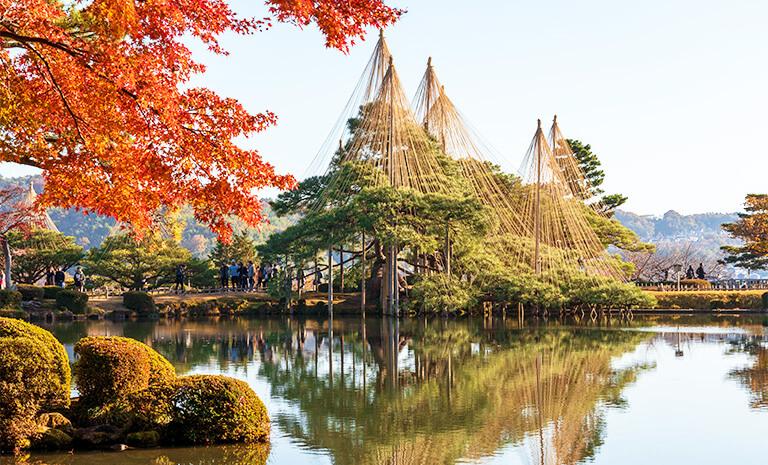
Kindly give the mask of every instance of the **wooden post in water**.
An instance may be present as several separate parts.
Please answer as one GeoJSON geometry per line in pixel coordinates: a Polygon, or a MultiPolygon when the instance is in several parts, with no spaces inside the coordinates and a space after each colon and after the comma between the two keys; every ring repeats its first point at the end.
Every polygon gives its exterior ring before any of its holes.
{"type": "Polygon", "coordinates": [[[446,223],[445,232],[445,242],[444,246],[445,264],[445,271],[450,278],[451,274],[451,261],[450,232],[449,225],[450,224],[446,223]]]}
{"type": "Polygon", "coordinates": [[[366,308],[366,247],[365,234],[363,231],[361,234],[361,247],[362,251],[361,258],[361,313],[364,319],[366,308]]]}
{"type": "Polygon", "coordinates": [[[339,276],[340,288],[340,292],[344,293],[344,256],[343,243],[339,249],[340,255],[340,271],[339,276]]]}
{"type": "Polygon", "coordinates": [[[333,314],[333,275],[332,252],[332,246],[329,246],[328,251],[328,267],[329,271],[328,288],[328,308],[329,316],[332,320],[333,314]]]}

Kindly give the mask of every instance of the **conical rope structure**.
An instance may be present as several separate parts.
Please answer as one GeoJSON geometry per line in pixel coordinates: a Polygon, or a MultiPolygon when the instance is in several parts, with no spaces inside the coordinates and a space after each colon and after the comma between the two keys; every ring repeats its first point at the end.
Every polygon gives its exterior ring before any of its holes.
{"type": "MultiPolygon", "coordinates": [[[[607,252],[594,227],[600,211],[587,204],[590,186],[574,154],[555,121],[548,139],[540,123],[517,176],[505,173],[493,161],[493,153],[473,130],[446,94],[436,75],[430,59],[412,104],[407,99],[382,33],[367,65],[332,132],[309,168],[325,167],[324,173],[316,178],[316,190],[303,211],[310,215],[332,214],[339,207],[360,208],[353,202],[357,194],[371,189],[394,188],[388,195],[404,195],[443,196],[448,203],[455,199],[471,199],[487,210],[492,232],[485,238],[487,250],[499,259],[508,273],[535,275],[543,281],[558,285],[574,280],[610,278],[623,280],[625,275],[621,260],[607,252]]],[[[383,247],[382,307],[391,311],[397,308],[399,255],[406,250],[414,260],[411,264],[415,273],[443,271],[450,277],[453,242],[450,218],[445,218],[443,250],[419,250],[420,245],[405,246],[397,232],[386,240],[361,234],[359,241],[341,227],[337,238],[334,218],[326,215],[323,221],[331,238],[322,248],[327,247],[330,272],[334,246],[342,252],[351,239],[361,247],[360,256],[373,243],[383,247]]],[[[382,218],[391,225],[390,231],[397,231],[402,217],[393,211],[382,218]]]]}
{"type": "Polygon", "coordinates": [[[514,205],[518,200],[515,193],[520,193],[515,178],[502,173],[498,165],[492,162],[491,151],[471,129],[469,125],[446,94],[436,75],[430,57],[426,70],[419,86],[413,103],[416,116],[424,128],[440,145],[444,153],[458,162],[462,175],[468,182],[475,196],[498,217],[499,233],[506,234],[523,235],[523,222],[518,218],[514,205]]]}
{"type": "MultiPolygon", "coordinates": [[[[447,157],[443,154],[438,143],[430,137],[416,121],[382,34],[368,65],[347,108],[349,112],[341,117],[347,124],[340,135],[338,148],[334,151],[327,170],[323,177],[323,186],[309,212],[317,213],[350,201],[356,193],[367,187],[392,187],[398,190],[412,191],[421,194],[449,194],[453,186],[446,168],[447,157]],[[357,109],[357,114],[350,114],[353,108],[357,109]]],[[[385,292],[390,300],[397,298],[396,284],[398,245],[389,244],[386,253],[385,292]]],[[[390,308],[398,304],[391,303],[383,306],[390,308]]],[[[397,217],[390,220],[396,224],[397,217]]]]}
{"type": "Polygon", "coordinates": [[[598,214],[583,202],[584,194],[578,190],[587,184],[572,154],[558,151],[559,157],[552,151],[539,122],[537,129],[519,171],[524,192],[523,201],[516,205],[518,215],[524,223],[523,230],[527,232],[523,247],[518,248],[518,262],[528,263],[535,273],[553,282],[565,280],[576,270],[589,276],[606,277],[621,280],[626,278],[619,259],[609,254],[589,221],[598,214]]]}

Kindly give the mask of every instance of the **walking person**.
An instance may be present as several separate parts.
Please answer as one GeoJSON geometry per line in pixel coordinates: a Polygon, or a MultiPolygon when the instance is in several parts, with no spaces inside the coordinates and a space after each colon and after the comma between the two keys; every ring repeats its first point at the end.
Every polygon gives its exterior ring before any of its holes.
{"type": "Polygon", "coordinates": [[[78,266],[74,275],[73,274],[75,288],[80,292],[84,292],[85,276],[82,267],[78,266]]]}
{"type": "Polygon", "coordinates": [[[236,291],[239,280],[239,268],[233,258],[229,267],[229,273],[231,288],[232,291],[236,291]]]}
{"type": "Polygon", "coordinates": [[[259,289],[263,288],[266,275],[265,263],[261,263],[258,269],[257,286],[259,289]]]}
{"type": "Polygon", "coordinates": [[[263,283],[265,288],[267,287],[270,280],[272,276],[272,266],[269,262],[265,265],[264,272],[264,276],[263,283]]]}
{"type": "Polygon", "coordinates": [[[239,281],[238,282],[240,291],[245,291],[247,287],[248,277],[248,271],[246,266],[241,261],[238,266],[239,281]]]}
{"type": "Polygon", "coordinates": [[[175,293],[185,293],[185,288],[186,268],[184,264],[179,264],[176,268],[175,285],[174,289],[175,293]]]}
{"type": "Polygon", "coordinates": [[[696,271],[696,275],[698,279],[702,279],[702,280],[706,279],[706,275],[705,271],[703,267],[703,263],[700,263],[696,271]]]}
{"type": "Polygon", "coordinates": [[[255,266],[252,260],[249,260],[247,268],[248,284],[248,288],[249,292],[254,290],[255,281],[254,281],[256,270],[255,271],[255,266]]]}
{"type": "Polygon", "coordinates": [[[222,263],[219,269],[219,275],[221,288],[224,292],[227,290],[229,281],[229,268],[226,263],[222,262],[222,263]]]}
{"type": "Polygon", "coordinates": [[[53,268],[49,267],[46,271],[45,281],[45,285],[48,286],[54,286],[55,282],[54,278],[55,276],[55,272],[53,268]]]}
{"type": "Polygon", "coordinates": [[[57,287],[64,288],[65,286],[65,281],[66,277],[65,273],[64,268],[60,269],[57,269],[57,270],[54,275],[54,285],[57,287]]]}
{"type": "Polygon", "coordinates": [[[695,273],[693,268],[690,264],[686,272],[686,279],[692,279],[695,277],[695,273]]]}

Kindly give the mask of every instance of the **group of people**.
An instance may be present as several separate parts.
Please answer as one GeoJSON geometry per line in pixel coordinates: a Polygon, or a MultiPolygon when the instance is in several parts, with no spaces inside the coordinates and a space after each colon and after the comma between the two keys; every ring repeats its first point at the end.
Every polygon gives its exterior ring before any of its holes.
{"type": "MultiPolygon", "coordinates": [[[[64,288],[66,279],[66,267],[60,268],[50,268],[46,271],[45,282],[45,286],[54,286],[64,288]]],[[[85,284],[86,278],[82,267],[78,266],[73,275],[74,286],[77,291],[84,292],[85,290],[85,284]]]]}
{"type": "Polygon", "coordinates": [[[686,279],[706,279],[706,273],[701,262],[695,272],[691,264],[686,271],[686,279]]]}
{"type": "Polygon", "coordinates": [[[279,271],[278,266],[270,263],[263,263],[257,267],[251,259],[246,263],[232,260],[230,264],[222,263],[219,269],[220,284],[222,289],[236,291],[251,291],[266,288],[270,280],[276,278],[279,271]]]}

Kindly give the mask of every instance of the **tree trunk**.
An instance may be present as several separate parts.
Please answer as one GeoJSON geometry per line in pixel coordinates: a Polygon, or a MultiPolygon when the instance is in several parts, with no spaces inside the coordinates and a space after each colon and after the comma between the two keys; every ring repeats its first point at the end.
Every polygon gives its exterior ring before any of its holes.
{"type": "Polygon", "coordinates": [[[9,241],[7,239],[5,236],[0,237],[0,242],[2,242],[3,253],[5,264],[5,289],[12,289],[13,285],[11,275],[12,259],[9,241]]]}

